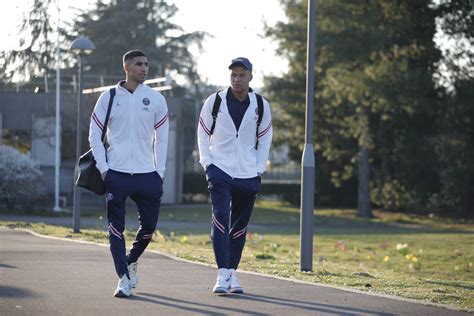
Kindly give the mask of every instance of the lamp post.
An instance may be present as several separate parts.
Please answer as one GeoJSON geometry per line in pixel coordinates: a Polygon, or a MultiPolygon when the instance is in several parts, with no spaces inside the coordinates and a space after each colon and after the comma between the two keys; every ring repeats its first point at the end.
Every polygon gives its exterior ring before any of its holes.
{"type": "MultiPolygon", "coordinates": [[[[81,154],[82,142],[82,131],[81,120],[82,116],[81,112],[83,100],[83,72],[84,56],[90,54],[95,49],[95,45],[87,38],[82,36],[75,39],[71,44],[69,50],[75,53],[79,56],[79,86],[78,93],[77,116],[76,148],[76,161],[78,161],[81,154]]],[[[73,233],[80,233],[80,218],[81,196],[81,189],[75,184],[75,180],[77,177],[77,167],[74,173],[74,189],[73,196],[74,194],[73,205],[73,233]]]]}
{"type": "Polygon", "coordinates": [[[56,212],[62,211],[59,204],[60,186],[60,176],[61,154],[60,148],[61,144],[60,127],[61,122],[60,119],[60,66],[61,62],[60,55],[60,11],[59,0],[57,0],[57,9],[58,13],[57,30],[56,57],[56,91],[55,126],[55,200],[53,211],[56,212]]]}
{"type": "Polygon", "coordinates": [[[313,222],[314,198],[315,162],[313,144],[313,116],[314,94],[314,74],[315,56],[314,52],[315,44],[315,36],[316,0],[308,0],[308,23],[307,46],[307,74],[306,97],[306,118],[305,127],[306,131],[301,170],[301,204],[300,227],[300,271],[312,271],[313,237],[313,222]]]}

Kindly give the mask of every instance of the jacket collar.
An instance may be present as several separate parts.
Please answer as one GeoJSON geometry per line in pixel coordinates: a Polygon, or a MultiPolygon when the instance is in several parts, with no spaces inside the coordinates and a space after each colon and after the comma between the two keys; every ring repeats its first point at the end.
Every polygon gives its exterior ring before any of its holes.
{"type": "MultiPolygon", "coordinates": [[[[130,93],[127,89],[123,87],[123,85],[125,82],[125,80],[122,80],[118,82],[116,86],[117,93],[125,94],[129,94],[130,93]]],[[[139,84],[134,92],[135,93],[140,90],[146,85],[142,84],[139,84]]]]}
{"type": "MultiPolygon", "coordinates": [[[[231,87],[227,88],[229,89],[225,89],[220,92],[219,91],[219,96],[220,94],[221,98],[226,98],[228,93],[230,93],[231,94],[233,98],[235,98],[230,91],[231,91],[231,87]]],[[[250,87],[249,88],[248,94],[248,98],[251,102],[252,98],[253,93],[254,95],[254,90],[250,87]]]]}

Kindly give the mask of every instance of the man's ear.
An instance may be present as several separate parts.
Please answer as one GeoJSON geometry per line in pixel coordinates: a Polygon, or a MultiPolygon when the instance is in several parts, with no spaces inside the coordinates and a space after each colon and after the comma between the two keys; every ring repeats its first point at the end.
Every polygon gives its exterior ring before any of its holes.
{"type": "Polygon", "coordinates": [[[123,68],[125,72],[128,72],[128,63],[123,63],[123,68]]]}
{"type": "Polygon", "coordinates": [[[252,81],[253,77],[253,74],[250,74],[250,80],[248,81],[252,81]]]}

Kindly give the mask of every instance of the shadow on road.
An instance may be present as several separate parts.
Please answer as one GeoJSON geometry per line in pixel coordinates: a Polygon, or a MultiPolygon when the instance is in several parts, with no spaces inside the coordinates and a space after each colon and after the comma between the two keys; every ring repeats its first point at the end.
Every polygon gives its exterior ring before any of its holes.
{"type": "Polygon", "coordinates": [[[375,312],[368,310],[356,308],[345,307],[334,305],[328,304],[324,304],[308,301],[303,301],[288,299],[284,299],[280,297],[273,297],[254,294],[243,294],[239,295],[235,295],[225,296],[231,299],[248,300],[260,302],[264,303],[275,304],[294,308],[303,309],[308,311],[326,313],[333,313],[339,315],[353,315],[368,314],[388,316],[395,314],[381,313],[375,312]]]}
{"type": "Polygon", "coordinates": [[[36,297],[37,295],[33,292],[29,290],[17,287],[9,286],[0,286],[0,297],[9,298],[27,298],[36,297]]]}
{"type": "Polygon", "coordinates": [[[222,304],[214,305],[207,304],[158,295],[146,293],[136,293],[136,295],[128,299],[149,302],[203,315],[226,315],[230,312],[245,315],[268,315],[270,314],[260,312],[253,310],[247,310],[243,308],[230,308],[225,306],[225,299],[229,299],[242,301],[242,306],[245,306],[245,301],[252,301],[262,303],[269,305],[269,311],[276,310],[270,306],[275,305],[289,307],[302,310],[306,312],[319,313],[325,313],[339,315],[361,315],[359,314],[373,315],[390,316],[395,314],[374,312],[372,311],[358,308],[346,307],[328,304],[324,304],[308,301],[303,301],[267,296],[252,294],[232,294],[216,296],[216,299],[223,299],[222,304]]]}
{"type": "Polygon", "coordinates": [[[188,301],[165,296],[145,293],[136,293],[134,296],[127,298],[131,300],[144,301],[157,304],[175,308],[194,313],[206,315],[228,315],[229,312],[236,313],[244,315],[268,315],[268,314],[256,312],[257,311],[249,311],[244,309],[227,307],[220,305],[213,305],[196,302],[188,301]]]}

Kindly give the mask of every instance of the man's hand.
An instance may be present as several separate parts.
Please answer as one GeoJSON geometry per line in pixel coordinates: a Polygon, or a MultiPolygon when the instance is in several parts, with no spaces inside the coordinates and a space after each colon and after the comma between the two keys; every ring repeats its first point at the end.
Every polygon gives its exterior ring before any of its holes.
{"type": "Polygon", "coordinates": [[[105,181],[105,178],[107,174],[107,171],[105,171],[105,172],[101,174],[102,180],[105,181]]]}

